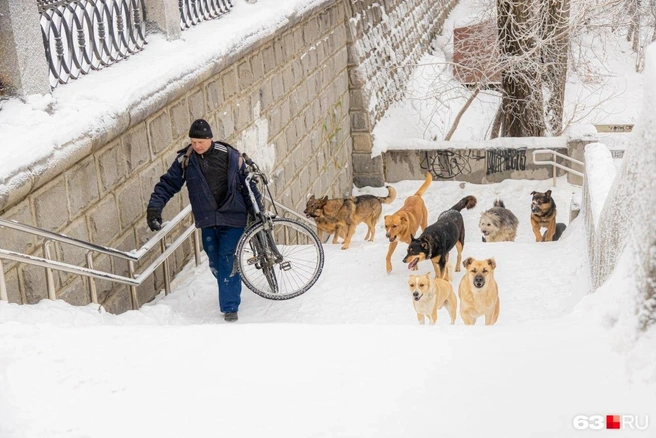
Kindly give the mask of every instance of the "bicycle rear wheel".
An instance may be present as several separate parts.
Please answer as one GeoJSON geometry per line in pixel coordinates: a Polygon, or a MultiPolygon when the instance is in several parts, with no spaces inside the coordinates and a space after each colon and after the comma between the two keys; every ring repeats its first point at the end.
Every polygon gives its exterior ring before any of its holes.
{"type": "Polygon", "coordinates": [[[275,300],[285,300],[301,295],[311,288],[317,281],[323,269],[324,259],[323,248],[317,236],[311,228],[295,220],[283,218],[273,218],[271,230],[265,230],[262,223],[256,224],[245,231],[239,242],[236,250],[237,266],[243,282],[252,291],[265,298],[275,300]]]}

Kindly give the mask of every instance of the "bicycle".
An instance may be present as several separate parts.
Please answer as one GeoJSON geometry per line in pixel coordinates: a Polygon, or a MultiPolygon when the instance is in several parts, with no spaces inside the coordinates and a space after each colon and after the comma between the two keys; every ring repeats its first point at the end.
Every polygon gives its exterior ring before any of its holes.
{"type": "Polygon", "coordinates": [[[246,185],[254,210],[254,215],[239,241],[235,252],[237,268],[243,282],[251,291],[265,298],[275,300],[284,300],[296,297],[304,293],[314,285],[322,272],[324,261],[323,247],[316,233],[308,226],[294,219],[280,218],[274,201],[268,186],[268,180],[264,172],[244,153],[243,157],[246,165],[246,185]],[[261,211],[250,186],[251,181],[262,183],[274,212],[261,211]]]}

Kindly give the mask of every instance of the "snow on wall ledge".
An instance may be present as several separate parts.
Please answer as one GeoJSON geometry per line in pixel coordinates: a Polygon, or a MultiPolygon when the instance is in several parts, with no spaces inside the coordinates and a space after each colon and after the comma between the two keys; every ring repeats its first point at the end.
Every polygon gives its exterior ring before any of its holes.
{"type": "MultiPolygon", "coordinates": [[[[621,170],[614,180],[601,211],[597,228],[591,220],[592,214],[586,213],[587,228],[589,232],[589,251],[593,285],[596,289],[609,278],[622,254],[632,257],[635,276],[635,288],[616,291],[632,295],[629,299],[635,299],[641,327],[645,329],[656,322],[656,147],[656,45],[652,44],[647,49],[646,56],[644,102],[640,117],[634,128],[624,155],[621,170]]],[[[591,185],[586,184],[584,208],[593,208],[591,204],[591,185]]]]}

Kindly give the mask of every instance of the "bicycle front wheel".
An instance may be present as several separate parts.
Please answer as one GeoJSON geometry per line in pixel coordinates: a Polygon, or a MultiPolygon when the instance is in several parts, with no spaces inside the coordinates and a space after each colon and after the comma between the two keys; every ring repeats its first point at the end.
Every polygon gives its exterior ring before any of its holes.
{"type": "Polygon", "coordinates": [[[265,298],[275,300],[285,300],[301,295],[311,288],[317,281],[323,269],[324,259],[323,248],[315,232],[307,226],[295,220],[283,218],[273,218],[271,230],[265,230],[264,223],[257,224],[245,231],[239,242],[236,250],[237,266],[243,282],[250,290],[265,298]]]}

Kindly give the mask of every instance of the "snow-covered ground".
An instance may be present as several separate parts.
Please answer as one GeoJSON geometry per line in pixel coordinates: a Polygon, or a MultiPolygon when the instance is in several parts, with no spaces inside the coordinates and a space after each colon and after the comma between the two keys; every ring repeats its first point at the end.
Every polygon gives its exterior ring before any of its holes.
{"type": "MultiPolygon", "coordinates": [[[[406,245],[399,245],[393,259],[393,273],[386,275],[384,262],[387,245],[381,220],[373,243],[363,241],[366,227],[361,224],[348,251],[337,245],[325,244],[326,264],[319,282],[306,294],[285,302],[268,301],[245,289],[238,323],[224,323],[217,304],[216,284],[205,263],[196,268],[193,263],[175,280],[173,293],[120,316],[111,315],[92,305],[81,308],[47,300],[31,307],[0,303],[0,414],[0,437],[230,436],[341,437],[393,437],[437,434],[452,437],[574,437],[589,436],[573,427],[575,415],[629,414],[656,417],[655,337],[644,337],[636,347],[627,329],[612,325],[627,308],[616,286],[590,294],[582,217],[572,222],[559,242],[534,243],[529,221],[530,191],[553,189],[559,210],[558,221],[568,222],[570,200],[581,191],[560,179],[555,189],[549,181],[506,181],[492,186],[435,181],[424,196],[432,223],[440,212],[468,194],[478,197],[478,207],[463,212],[467,232],[464,257],[495,257],[502,309],[496,326],[465,326],[459,316],[455,325],[449,325],[446,310],[440,310],[437,326],[419,326],[407,288],[408,269],[402,262],[406,245]],[[517,242],[482,243],[477,226],[480,213],[491,206],[499,196],[520,220],[517,242]]],[[[385,215],[397,210],[422,182],[404,181],[394,184],[399,197],[383,209],[385,215]]],[[[422,262],[418,273],[433,272],[429,262],[422,262]]],[[[381,188],[364,188],[362,192],[381,194],[381,188]]],[[[454,288],[459,284],[463,271],[455,273],[454,288]]]]}

